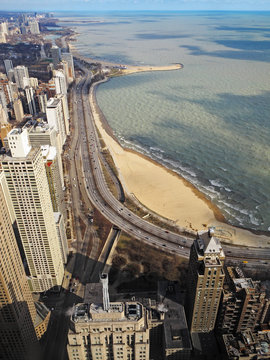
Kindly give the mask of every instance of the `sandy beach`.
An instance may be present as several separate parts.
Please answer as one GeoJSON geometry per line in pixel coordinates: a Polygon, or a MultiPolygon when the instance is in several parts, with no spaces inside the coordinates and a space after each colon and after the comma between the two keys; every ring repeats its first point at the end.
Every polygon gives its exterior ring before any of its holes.
{"type": "Polygon", "coordinates": [[[144,156],[133,151],[123,149],[113,137],[108,130],[108,125],[103,123],[100,109],[98,108],[95,97],[95,91],[92,87],[90,94],[90,102],[96,125],[100,132],[113,158],[119,173],[120,179],[125,189],[126,193],[132,197],[134,195],[143,205],[164,217],[172,220],[180,227],[195,231],[212,226],[216,226],[216,233],[220,235],[224,242],[257,247],[270,247],[270,237],[263,235],[257,235],[247,230],[235,227],[225,223],[224,219],[219,210],[194,187],[184,179],[178,175],[144,156]]]}
{"type": "MultiPolygon", "coordinates": [[[[193,232],[213,226],[216,228],[216,233],[225,243],[243,245],[251,247],[270,247],[270,237],[265,235],[257,235],[250,231],[236,227],[227,224],[222,214],[218,208],[191,184],[179,175],[157,163],[143,155],[128,149],[123,149],[114,137],[112,132],[96,102],[95,87],[91,89],[89,98],[96,125],[100,132],[113,158],[119,173],[119,176],[126,192],[129,196],[134,197],[141,202],[142,205],[165,218],[174,221],[177,226],[193,232]]],[[[159,71],[178,70],[182,68],[182,64],[174,64],[166,66],[132,66],[112,63],[104,61],[98,61],[104,66],[115,66],[119,65],[127,67],[121,70],[121,75],[128,75],[134,73],[149,71],[159,71]]],[[[78,53],[74,45],[69,42],[70,49],[74,55],[90,63],[97,61],[95,60],[83,56],[78,53]]]]}

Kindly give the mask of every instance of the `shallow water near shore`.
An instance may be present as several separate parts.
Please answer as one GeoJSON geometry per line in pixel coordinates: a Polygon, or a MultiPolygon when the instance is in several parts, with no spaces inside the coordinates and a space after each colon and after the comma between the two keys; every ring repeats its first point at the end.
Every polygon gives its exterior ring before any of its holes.
{"type": "Polygon", "coordinates": [[[259,230],[268,230],[270,226],[270,89],[269,81],[270,69],[270,13],[216,13],[174,13],[96,14],[95,18],[103,21],[99,23],[77,23],[75,30],[80,33],[75,44],[78,51],[87,56],[119,63],[163,65],[179,62],[184,63],[184,69],[176,71],[144,73],[112,79],[98,88],[97,97],[99,105],[118,139],[124,146],[140,151],[179,173],[192,183],[217,205],[229,222],[236,225],[259,230]]]}

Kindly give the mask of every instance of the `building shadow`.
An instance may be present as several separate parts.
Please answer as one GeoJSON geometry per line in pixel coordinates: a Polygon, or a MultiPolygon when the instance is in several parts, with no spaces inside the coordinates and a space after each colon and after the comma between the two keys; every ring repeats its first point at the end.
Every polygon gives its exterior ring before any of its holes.
{"type": "MultiPolygon", "coordinates": [[[[12,303],[1,307],[0,312],[0,360],[7,360],[11,359],[22,360],[32,360],[34,359],[41,360],[42,356],[41,350],[35,331],[34,324],[32,320],[28,305],[26,301],[15,301],[12,303]]],[[[12,287],[12,283],[8,284],[12,287]]]]}
{"type": "Polygon", "coordinates": [[[65,270],[72,274],[69,280],[69,284],[66,288],[62,287],[55,293],[55,289],[51,289],[44,294],[44,293],[40,295],[40,299],[51,311],[51,316],[47,331],[41,340],[42,360],[67,360],[68,358],[66,347],[67,343],[67,336],[69,328],[70,318],[72,316],[75,305],[84,301],[84,291],[82,290],[78,293],[78,289],[84,289],[85,285],[90,282],[99,282],[99,275],[102,271],[105,265],[79,253],[76,253],[69,257],[65,270]],[[73,286],[76,281],[77,286],[73,286]],[[71,264],[73,260],[75,263],[71,264]]]}

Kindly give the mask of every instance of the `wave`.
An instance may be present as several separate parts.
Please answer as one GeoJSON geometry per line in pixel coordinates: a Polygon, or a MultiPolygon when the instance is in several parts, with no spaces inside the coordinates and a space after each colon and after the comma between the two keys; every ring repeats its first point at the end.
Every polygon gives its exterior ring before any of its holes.
{"type": "Polygon", "coordinates": [[[216,179],[218,180],[210,180],[208,181],[212,184],[211,185],[222,188],[226,186],[221,182],[223,181],[216,179]]]}
{"type": "Polygon", "coordinates": [[[159,152],[164,153],[165,151],[157,147],[150,147],[151,152],[152,151],[156,151],[159,152]]]}
{"type": "MultiPolygon", "coordinates": [[[[193,169],[191,169],[177,161],[165,157],[165,151],[155,146],[149,146],[149,147],[138,144],[124,138],[122,134],[118,138],[123,145],[147,156],[173,171],[188,181],[206,196],[211,201],[217,205],[226,218],[228,222],[234,225],[243,226],[255,229],[260,225],[260,220],[259,220],[256,212],[242,208],[240,204],[234,204],[235,200],[230,201],[229,195],[226,196],[226,201],[224,198],[224,193],[221,192],[223,188],[227,193],[231,193],[234,191],[225,185],[222,180],[217,178],[208,180],[211,185],[203,184],[205,180],[200,178],[193,169]]],[[[223,171],[228,171],[224,168],[222,168],[223,171]]]]}

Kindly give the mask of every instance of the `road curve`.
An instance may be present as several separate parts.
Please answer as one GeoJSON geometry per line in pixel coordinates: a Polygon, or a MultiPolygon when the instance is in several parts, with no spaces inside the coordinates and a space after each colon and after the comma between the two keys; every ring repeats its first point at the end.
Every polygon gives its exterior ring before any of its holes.
{"type": "MultiPolygon", "coordinates": [[[[99,83],[91,84],[92,80],[92,73],[78,62],[76,63],[86,75],[78,84],[76,90],[77,99],[78,123],[83,176],[88,197],[96,208],[112,223],[127,233],[136,238],[159,247],[164,250],[174,252],[184,257],[188,258],[193,238],[179,235],[150,223],[133,213],[121,202],[114,197],[109,189],[105,180],[101,164],[104,160],[102,157],[98,134],[95,125],[89,98],[94,95],[95,88],[99,83]]],[[[270,261],[270,248],[250,248],[239,246],[223,245],[226,256],[232,260],[250,260],[252,261],[261,260],[270,261]]]]}

